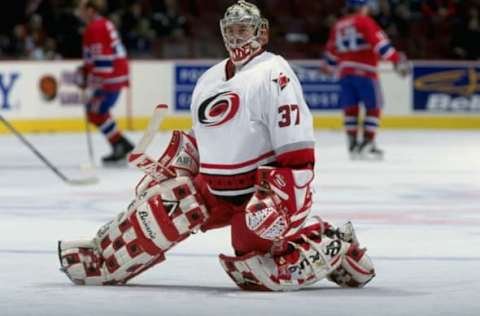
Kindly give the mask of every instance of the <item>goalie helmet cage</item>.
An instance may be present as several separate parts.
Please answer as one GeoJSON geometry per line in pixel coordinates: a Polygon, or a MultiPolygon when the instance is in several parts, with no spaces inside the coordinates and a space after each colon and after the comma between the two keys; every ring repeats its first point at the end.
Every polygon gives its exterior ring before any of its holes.
{"type": "Polygon", "coordinates": [[[54,165],[39,151],[22,135],[19,131],[15,129],[13,125],[0,114],[0,121],[5,125],[7,129],[15,135],[23,144],[31,150],[34,155],[38,158],[57,176],[63,181],[68,184],[73,185],[86,185],[93,184],[98,182],[98,178],[92,176],[87,178],[79,179],[72,179],[68,177],[64,174],[54,165]]]}

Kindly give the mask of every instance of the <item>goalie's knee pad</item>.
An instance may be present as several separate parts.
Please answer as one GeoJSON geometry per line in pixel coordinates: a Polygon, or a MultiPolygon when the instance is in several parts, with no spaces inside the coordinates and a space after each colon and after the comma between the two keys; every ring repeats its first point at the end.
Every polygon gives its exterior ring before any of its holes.
{"type": "Polygon", "coordinates": [[[82,242],[59,242],[59,253],[62,269],[75,284],[112,284],[123,283],[154,265],[164,260],[164,253],[169,249],[198,229],[208,219],[208,214],[201,197],[197,192],[190,178],[186,177],[180,177],[167,180],[158,185],[145,190],[143,194],[135,199],[129,207],[127,212],[121,213],[113,220],[101,227],[92,241],[82,242]]]}

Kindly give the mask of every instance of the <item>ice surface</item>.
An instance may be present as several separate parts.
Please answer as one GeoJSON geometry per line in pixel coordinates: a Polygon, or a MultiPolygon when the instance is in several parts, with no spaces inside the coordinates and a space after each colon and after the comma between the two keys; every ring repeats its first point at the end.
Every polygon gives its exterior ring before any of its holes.
{"type": "MultiPolygon", "coordinates": [[[[90,238],[98,227],[124,208],[132,197],[132,188],[141,174],[134,169],[96,169],[101,183],[92,186],[76,187],[65,185],[12,135],[0,135],[0,315],[299,315],[480,315],[480,131],[433,131],[381,131],[379,143],[387,153],[384,162],[352,162],[347,158],[343,133],[332,131],[317,131],[316,195],[313,213],[336,224],[352,219],[362,244],[367,246],[377,269],[377,277],[364,289],[341,289],[326,280],[302,291],[287,293],[251,293],[239,291],[221,268],[216,257],[220,253],[231,254],[228,230],[217,230],[193,236],[167,254],[166,261],[133,280],[128,286],[102,287],[76,287],[60,272],[56,251],[56,240],[90,238]]],[[[25,135],[41,151],[70,178],[81,178],[88,175],[78,167],[88,161],[84,134],[25,135]]],[[[98,134],[93,137],[97,159],[109,150],[98,134]]],[[[159,152],[168,139],[168,133],[160,133],[154,146],[159,152]]],[[[140,135],[134,133],[128,135],[137,141],[140,135]]]]}

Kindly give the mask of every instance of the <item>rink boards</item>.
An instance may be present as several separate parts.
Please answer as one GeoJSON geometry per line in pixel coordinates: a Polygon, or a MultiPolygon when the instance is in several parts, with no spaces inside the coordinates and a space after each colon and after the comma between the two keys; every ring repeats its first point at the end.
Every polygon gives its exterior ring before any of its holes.
{"type": "MultiPolygon", "coordinates": [[[[480,89],[478,85],[479,70],[475,63],[461,62],[440,62],[430,63],[416,61],[411,77],[404,79],[397,76],[390,65],[380,65],[380,79],[385,100],[383,128],[448,128],[461,129],[480,128],[480,89]]],[[[7,118],[20,130],[26,132],[80,131],[85,128],[82,100],[86,96],[74,85],[74,71],[81,61],[54,61],[44,62],[22,61],[0,61],[0,114],[7,118]]],[[[189,114],[190,96],[197,79],[209,66],[216,62],[212,60],[181,61],[131,61],[132,82],[128,89],[124,89],[114,112],[122,128],[137,130],[144,128],[155,105],[165,103],[170,105],[170,114],[163,124],[163,129],[188,129],[191,125],[189,114]]],[[[314,115],[314,128],[341,128],[342,123],[340,110],[338,104],[339,86],[337,81],[319,73],[317,61],[293,61],[292,64],[302,84],[305,97],[314,115]]],[[[0,125],[0,133],[6,130],[0,125]]]]}

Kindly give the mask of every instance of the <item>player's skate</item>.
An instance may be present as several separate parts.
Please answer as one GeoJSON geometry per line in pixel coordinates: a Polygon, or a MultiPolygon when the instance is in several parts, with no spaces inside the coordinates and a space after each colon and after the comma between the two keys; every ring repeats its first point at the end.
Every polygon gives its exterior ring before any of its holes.
{"type": "Polygon", "coordinates": [[[127,155],[133,150],[133,146],[127,139],[122,136],[116,143],[112,144],[112,153],[102,158],[102,164],[105,166],[125,166],[127,163],[127,155]]]}
{"type": "Polygon", "coordinates": [[[348,150],[350,158],[350,159],[354,160],[357,159],[358,153],[358,144],[357,140],[356,135],[350,135],[349,133],[348,138],[348,150]]]}
{"type": "Polygon", "coordinates": [[[384,154],[383,150],[379,149],[376,145],[374,141],[370,140],[364,140],[363,142],[358,145],[356,152],[353,159],[360,160],[383,160],[384,154]]]}

